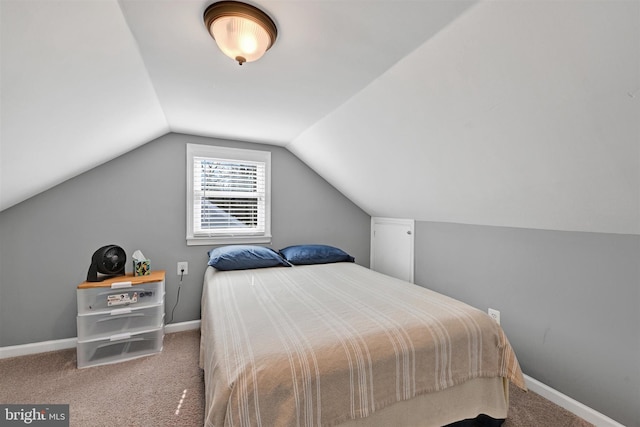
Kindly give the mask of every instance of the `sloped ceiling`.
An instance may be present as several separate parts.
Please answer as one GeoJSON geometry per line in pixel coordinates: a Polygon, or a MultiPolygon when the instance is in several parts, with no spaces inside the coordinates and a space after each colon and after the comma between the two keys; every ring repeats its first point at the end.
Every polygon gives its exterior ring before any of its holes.
{"type": "Polygon", "coordinates": [[[1,175],[0,208],[4,209],[46,189],[170,131],[274,144],[283,146],[390,68],[393,64],[434,35],[470,5],[470,1],[454,2],[442,1],[410,2],[378,1],[261,1],[258,5],[273,16],[279,29],[279,37],[269,54],[257,62],[240,66],[221,54],[203,24],[203,12],[212,1],[200,0],[105,0],[93,1],[43,0],[1,0],[2,46],[1,175]]]}
{"type": "Polygon", "coordinates": [[[560,230],[640,234],[640,1],[579,1],[527,2],[489,1],[480,3],[400,61],[368,87],[300,135],[288,147],[372,216],[406,217],[423,220],[560,230]]]}
{"type": "Polygon", "coordinates": [[[0,209],[4,209],[170,131],[286,146],[371,215],[518,227],[640,234],[640,3],[634,0],[545,2],[523,1],[283,0],[254,3],[274,17],[280,33],[275,45],[262,60],[241,67],[221,54],[202,23],[202,12],[212,1],[162,0],[38,1],[1,0],[1,72],[0,209]]]}

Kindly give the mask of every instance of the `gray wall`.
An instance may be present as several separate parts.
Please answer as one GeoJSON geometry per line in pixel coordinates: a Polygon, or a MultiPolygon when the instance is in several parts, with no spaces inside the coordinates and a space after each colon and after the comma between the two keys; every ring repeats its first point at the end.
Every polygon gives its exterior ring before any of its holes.
{"type": "Polygon", "coordinates": [[[189,261],[189,275],[184,278],[173,322],[199,319],[202,282],[209,246],[186,246],[186,143],[195,143],[270,150],[272,154],[272,246],[277,249],[295,243],[325,243],[340,247],[353,255],[360,264],[369,266],[370,217],[289,152],[280,147],[211,139],[180,134],[168,134],[110,162],[100,166],[0,213],[0,346],[5,346],[76,337],[76,286],[85,280],[91,256],[100,246],[113,243],[123,247],[129,257],[138,248],[151,260],[152,269],[167,269],[166,322],[170,319],[179,284],[176,268],[177,261],[189,261]]]}
{"type": "Polygon", "coordinates": [[[596,233],[552,231],[428,222],[417,222],[415,235],[416,283],[464,301],[484,311],[489,307],[501,310],[501,322],[526,374],[575,399],[629,427],[640,427],[640,262],[640,236],[596,233]]]}

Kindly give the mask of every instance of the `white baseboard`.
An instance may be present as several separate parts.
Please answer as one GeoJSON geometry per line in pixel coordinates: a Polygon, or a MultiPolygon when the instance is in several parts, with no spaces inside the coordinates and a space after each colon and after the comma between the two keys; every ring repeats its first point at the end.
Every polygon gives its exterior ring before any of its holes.
{"type": "Polygon", "coordinates": [[[586,421],[598,427],[625,427],[623,425],[610,418],[579,402],[538,381],[531,377],[524,375],[527,387],[533,392],[580,417],[586,421]]]}
{"type": "Polygon", "coordinates": [[[171,333],[199,329],[201,321],[199,320],[195,320],[193,321],[189,321],[169,324],[165,325],[165,333],[171,333]]]}
{"type": "Polygon", "coordinates": [[[0,359],[27,355],[67,349],[76,347],[77,338],[69,338],[67,339],[55,340],[11,346],[4,347],[0,347],[0,359]]]}
{"type": "MultiPolygon", "coordinates": [[[[77,338],[66,338],[68,339],[55,340],[11,346],[4,347],[0,347],[0,359],[34,354],[67,349],[76,348],[77,342],[77,338]]],[[[200,320],[182,322],[173,324],[165,325],[165,333],[171,333],[197,329],[200,327],[200,320]]]]}

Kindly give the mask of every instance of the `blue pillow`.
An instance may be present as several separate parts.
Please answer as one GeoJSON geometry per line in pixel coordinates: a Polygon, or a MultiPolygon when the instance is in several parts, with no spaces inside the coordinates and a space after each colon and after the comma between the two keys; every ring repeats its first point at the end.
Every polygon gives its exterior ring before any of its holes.
{"type": "Polygon", "coordinates": [[[279,266],[285,266],[290,267],[291,265],[286,261],[274,250],[263,246],[241,245],[233,245],[215,248],[208,252],[209,258],[208,265],[212,266],[218,270],[226,271],[231,270],[237,270],[252,269],[279,266]]]}
{"type": "Polygon", "coordinates": [[[354,258],[340,249],[332,246],[315,244],[313,245],[296,245],[287,247],[279,251],[282,256],[290,263],[296,265],[301,265],[320,264],[340,262],[354,262],[354,258]]]}

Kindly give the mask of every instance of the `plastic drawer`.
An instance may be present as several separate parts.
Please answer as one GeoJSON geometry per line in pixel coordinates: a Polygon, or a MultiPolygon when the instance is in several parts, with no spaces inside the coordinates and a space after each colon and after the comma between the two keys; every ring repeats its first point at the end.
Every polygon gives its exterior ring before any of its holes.
{"type": "Polygon", "coordinates": [[[160,303],[152,306],[132,306],[94,313],[81,315],[77,316],[77,329],[78,337],[82,337],[82,341],[92,340],[92,339],[109,337],[113,335],[126,332],[131,333],[155,329],[163,326],[164,314],[164,305],[160,303]]]}
{"type": "Polygon", "coordinates": [[[99,287],[87,289],[78,289],[77,295],[78,315],[94,312],[101,310],[108,310],[126,307],[155,305],[162,302],[164,297],[164,281],[159,281],[119,287],[99,287]]]}
{"type": "Polygon", "coordinates": [[[160,329],[132,334],[126,333],[114,335],[106,338],[87,341],[78,341],[77,346],[77,364],[78,368],[101,365],[120,362],[160,352],[162,349],[164,333],[163,328],[158,328],[160,329]]]}

